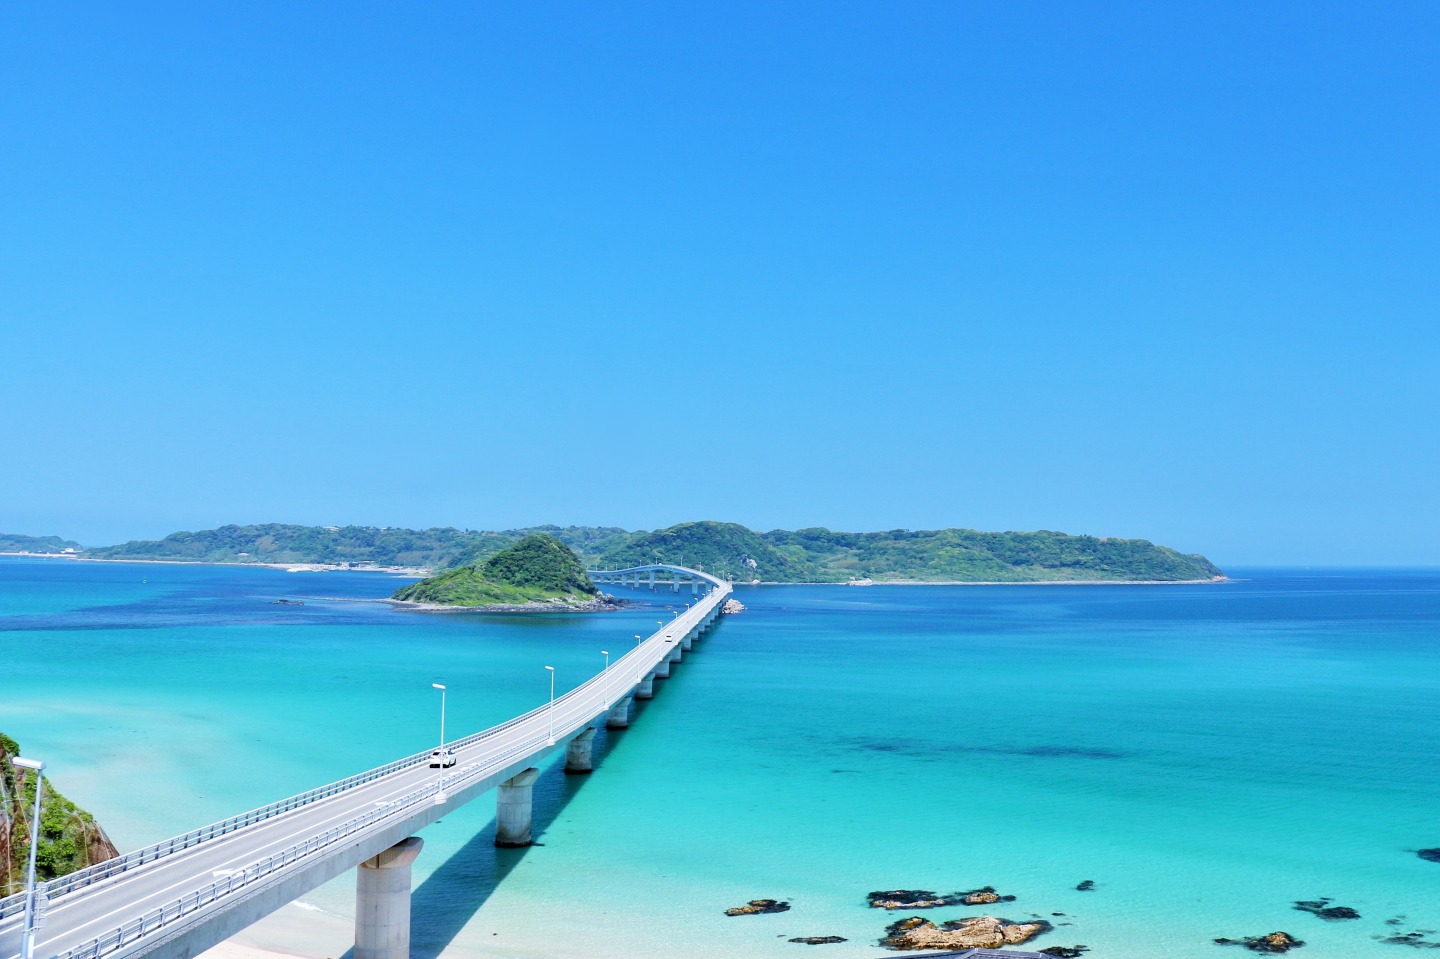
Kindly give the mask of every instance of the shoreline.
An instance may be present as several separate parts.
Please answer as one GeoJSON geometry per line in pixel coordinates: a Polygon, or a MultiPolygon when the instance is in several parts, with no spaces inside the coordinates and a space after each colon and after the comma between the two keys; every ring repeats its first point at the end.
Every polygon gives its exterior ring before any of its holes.
{"type": "Polygon", "coordinates": [[[19,556],[96,563],[127,563],[132,564],[270,568],[293,572],[376,572],[420,578],[424,578],[433,574],[433,569],[422,567],[327,564],[323,563],[227,562],[199,560],[168,559],[113,558],[88,557],[76,554],[40,553],[17,551],[0,551],[0,556],[19,556]]]}
{"type": "MultiPolygon", "coordinates": [[[[1232,582],[1230,577],[1224,575],[1203,579],[1179,580],[1094,580],[1072,579],[1040,580],[970,581],[883,580],[834,582],[799,581],[795,582],[766,581],[754,582],[732,581],[731,585],[737,587],[760,586],[1113,586],[1165,586],[1222,584],[1232,582]]],[[[424,567],[384,566],[349,566],[337,564],[305,563],[235,562],[169,559],[118,559],[91,557],[70,554],[0,551],[0,556],[17,556],[99,563],[128,563],[135,564],[270,568],[296,572],[371,572],[425,579],[435,571],[424,567]]],[[[438,612],[473,611],[506,612],[531,611],[599,611],[585,607],[547,608],[514,606],[494,607],[458,607],[393,600],[373,600],[390,603],[417,611],[438,612]]]]}
{"type": "Polygon", "coordinates": [[[1213,585],[1234,582],[1228,575],[1202,579],[1180,580],[1022,580],[1000,581],[948,581],[892,580],[829,582],[789,582],[767,581],[744,583],[732,583],[733,586],[847,586],[860,587],[883,586],[1167,586],[1190,585],[1213,585]]]}

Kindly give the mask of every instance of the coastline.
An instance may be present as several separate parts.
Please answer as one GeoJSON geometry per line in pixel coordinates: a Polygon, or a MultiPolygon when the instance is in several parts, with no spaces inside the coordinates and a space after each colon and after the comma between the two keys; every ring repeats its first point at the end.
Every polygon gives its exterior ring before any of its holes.
{"type": "Polygon", "coordinates": [[[293,572],[377,572],[421,578],[433,575],[433,569],[422,567],[329,564],[320,563],[228,562],[174,559],[111,558],[89,557],[76,554],[40,553],[17,551],[0,551],[0,556],[18,556],[69,560],[78,562],[101,563],[127,563],[132,564],[270,568],[293,572]]]}
{"type": "Polygon", "coordinates": [[[1234,582],[1228,575],[1203,579],[1181,580],[1064,580],[956,581],[888,580],[833,582],[792,582],[766,581],[731,584],[735,586],[846,586],[860,587],[883,586],[1154,586],[1213,585],[1234,582]]]}

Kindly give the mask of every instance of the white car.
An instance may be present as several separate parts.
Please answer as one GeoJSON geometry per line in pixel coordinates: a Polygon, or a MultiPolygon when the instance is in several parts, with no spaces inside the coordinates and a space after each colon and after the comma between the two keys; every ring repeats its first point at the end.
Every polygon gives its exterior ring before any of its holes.
{"type": "Polygon", "coordinates": [[[449,768],[454,766],[457,762],[457,758],[453,750],[449,748],[438,748],[432,751],[429,762],[429,768],[449,768]]]}

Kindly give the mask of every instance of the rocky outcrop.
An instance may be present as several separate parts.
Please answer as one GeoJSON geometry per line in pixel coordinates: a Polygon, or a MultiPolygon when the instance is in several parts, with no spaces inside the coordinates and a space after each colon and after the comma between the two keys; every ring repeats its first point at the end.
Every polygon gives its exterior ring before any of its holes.
{"type": "Polygon", "coordinates": [[[817,937],[803,937],[791,938],[787,941],[793,943],[808,944],[812,945],[825,944],[835,944],[848,941],[846,938],[837,936],[821,936],[817,937]]]}
{"type": "Polygon", "coordinates": [[[1267,935],[1240,939],[1218,938],[1213,941],[1217,944],[1226,945],[1241,945],[1252,951],[1269,954],[1281,954],[1306,944],[1283,931],[1278,931],[1267,935]]]}
{"type": "Polygon", "coordinates": [[[979,948],[995,949],[1007,945],[1021,944],[1049,930],[1052,924],[1042,920],[1020,923],[1014,923],[992,916],[985,916],[955,920],[939,925],[925,918],[916,916],[901,920],[888,927],[886,936],[879,944],[893,950],[953,950],[979,948]]]}
{"type": "Polygon", "coordinates": [[[725,910],[725,916],[736,916],[785,912],[790,909],[790,903],[778,901],[771,899],[755,899],[742,906],[732,908],[725,910]]]}
{"type": "Polygon", "coordinates": [[[867,896],[870,907],[890,910],[931,908],[955,905],[985,905],[1016,900],[1014,896],[1003,896],[997,893],[994,887],[987,886],[979,889],[942,895],[929,890],[910,889],[871,891],[867,896]]]}
{"type": "Polygon", "coordinates": [[[735,614],[744,611],[746,608],[738,599],[730,598],[725,601],[721,608],[722,614],[735,614]]]}
{"type": "MultiPolygon", "coordinates": [[[[36,869],[38,878],[48,880],[118,856],[118,851],[92,816],[57,792],[45,778],[36,869]]],[[[23,891],[28,853],[30,824],[34,798],[33,779],[29,776],[19,779],[11,760],[21,752],[18,743],[0,733],[0,897],[23,891]]]]}
{"type": "Polygon", "coordinates": [[[1351,907],[1339,906],[1330,906],[1332,900],[1326,896],[1316,900],[1295,902],[1294,907],[1297,911],[1307,912],[1327,921],[1343,921],[1361,918],[1360,913],[1351,907]]]}
{"type": "Polygon", "coordinates": [[[1092,880],[1084,880],[1075,886],[1077,891],[1093,891],[1096,887],[1096,883],[1092,880]]]}

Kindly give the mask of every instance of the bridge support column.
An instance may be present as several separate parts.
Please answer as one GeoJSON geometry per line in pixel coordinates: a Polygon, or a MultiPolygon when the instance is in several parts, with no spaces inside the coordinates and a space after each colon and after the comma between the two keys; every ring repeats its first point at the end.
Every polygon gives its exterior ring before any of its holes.
{"type": "Polygon", "coordinates": [[[694,634],[688,633],[681,639],[680,648],[685,651],[691,651],[695,637],[694,634]]]}
{"type": "Polygon", "coordinates": [[[593,770],[592,759],[592,747],[596,732],[595,727],[590,727],[571,740],[567,746],[565,768],[565,774],[587,774],[593,770]]]}
{"type": "Polygon", "coordinates": [[[372,858],[362,862],[357,870],[357,890],[354,959],[410,959],[411,887],[412,865],[424,845],[421,837],[410,837],[372,858]]]}
{"type": "Polygon", "coordinates": [[[683,659],[683,648],[678,644],[669,655],[668,660],[673,663],[680,663],[683,659]]]}
{"type": "Polygon", "coordinates": [[[505,848],[516,848],[532,845],[532,799],[533,785],[540,771],[532,767],[503,782],[497,789],[497,818],[495,846],[505,848]]]}
{"type": "Polygon", "coordinates": [[[629,726],[632,697],[626,696],[615,703],[607,715],[606,722],[607,729],[625,729],[629,726]]]}
{"type": "Polygon", "coordinates": [[[644,700],[652,699],[654,695],[653,689],[654,675],[650,674],[645,677],[638,685],[634,693],[634,698],[644,700]]]}
{"type": "Polygon", "coordinates": [[[668,679],[670,675],[670,662],[668,658],[657,664],[653,672],[653,678],[660,679],[668,679]]]}
{"type": "Polygon", "coordinates": [[[699,579],[692,579],[691,583],[692,591],[692,595],[698,595],[699,591],[699,579]]]}
{"type": "Polygon", "coordinates": [[[652,593],[655,589],[656,581],[656,571],[652,568],[649,572],[649,583],[652,593]]]}

